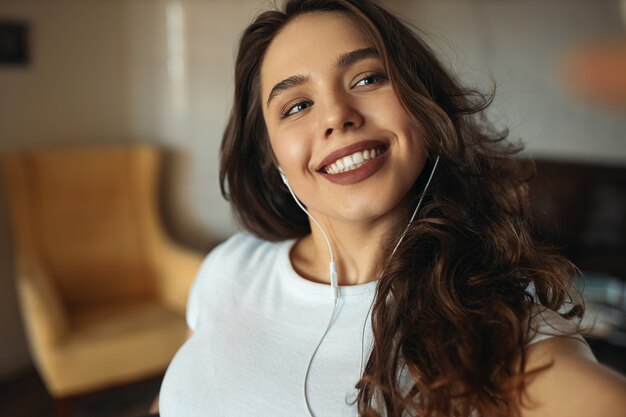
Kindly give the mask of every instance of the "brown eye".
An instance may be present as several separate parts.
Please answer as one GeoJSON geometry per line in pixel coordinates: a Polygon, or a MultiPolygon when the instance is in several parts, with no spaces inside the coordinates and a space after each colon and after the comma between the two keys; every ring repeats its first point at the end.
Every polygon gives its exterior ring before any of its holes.
{"type": "Polygon", "coordinates": [[[308,108],[313,104],[307,101],[302,101],[304,102],[300,102],[289,108],[284,112],[282,114],[282,118],[287,117],[300,112],[308,108]]]}
{"type": "Polygon", "coordinates": [[[379,74],[371,74],[361,79],[352,86],[352,88],[357,87],[365,86],[380,83],[386,81],[385,77],[379,74]]]}

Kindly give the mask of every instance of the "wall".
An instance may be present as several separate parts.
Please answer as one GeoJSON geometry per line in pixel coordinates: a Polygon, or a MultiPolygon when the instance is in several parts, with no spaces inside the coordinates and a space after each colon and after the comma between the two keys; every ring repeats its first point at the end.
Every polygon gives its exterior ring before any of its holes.
{"type": "MultiPolygon", "coordinates": [[[[219,145],[232,98],[235,44],[240,32],[258,11],[272,2],[265,0],[53,0],[0,0],[0,17],[24,18],[32,25],[32,64],[25,69],[0,68],[0,151],[26,147],[84,142],[154,141],[177,151],[168,164],[164,216],[175,237],[201,248],[208,248],[210,241],[226,237],[237,229],[219,192],[217,173],[219,145]]],[[[569,99],[559,86],[557,58],[575,43],[588,38],[624,31],[617,1],[571,0],[513,0],[505,2],[493,0],[389,0],[384,3],[428,33],[428,39],[464,80],[483,87],[488,86],[490,73],[497,83],[497,97],[492,113],[498,124],[511,126],[512,135],[528,142],[528,151],[534,155],[592,161],[610,164],[626,164],[625,124],[623,114],[612,114],[569,99]]],[[[0,357],[0,378],[29,364],[17,311],[10,262],[9,226],[0,203],[0,338],[3,342],[0,357]]]]}
{"type": "Polygon", "coordinates": [[[626,164],[626,141],[624,137],[626,122],[623,112],[609,112],[574,99],[564,90],[562,59],[574,48],[587,41],[613,36],[626,37],[625,17],[618,1],[566,0],[541,0],[507,1],[423,0],[414,2],[399,2],[404,16],[409,16],[416,25],[427,32],[431,42],[462,79],[488,90],[493,79],[496,84],[496,99],[490,113],[498,125],[510,127],[512,138],[521,138],[527,145],[528,154],[552,158],[618,164],[626,164]]]}
{"type": "Polygon", "coordinates": [[[174,229],[181,238],[199,242],[211,236],[226,237],[235,230],[229,207],[220,194],[218,183],[218,155],[222,132],[230,107],[233,85],[234,46],[241,30],[253,15],[252,10],[259,5],[260,1],[178,1],[156,0],[152,1],[134,1],[129,3],[131,61],[130,66],[133,80],[131,93],[132,129],[137,137],[150,138],[170,147],[184,150],[186,154],[172,165],[167,187],[171,196],[167,209],[174,229]]]}
{"type": "Polygon", "coordinates": [[[0,16],[27,20],[32,26],[32,63],[26,68],[0,67],[0,146],[1,150],[43,145],[96,140],[119,140],[130,136],[130,107],[129,96],[130,76],[128,65],[126,3],[121,1],[93,2],[56,1],[52,2],[44,1],[0,2],[0,16]]]}

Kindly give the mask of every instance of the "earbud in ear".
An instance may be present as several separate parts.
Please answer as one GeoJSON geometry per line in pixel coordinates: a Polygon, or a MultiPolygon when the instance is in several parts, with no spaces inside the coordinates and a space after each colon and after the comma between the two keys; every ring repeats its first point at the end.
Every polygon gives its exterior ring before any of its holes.
{"type": "Polygon", "coordinates": [[[286,186],[289,186],[287,178],[283,170],[279,166],[278,170],[280,175],[282,179],[282,180],[286,186]]]}

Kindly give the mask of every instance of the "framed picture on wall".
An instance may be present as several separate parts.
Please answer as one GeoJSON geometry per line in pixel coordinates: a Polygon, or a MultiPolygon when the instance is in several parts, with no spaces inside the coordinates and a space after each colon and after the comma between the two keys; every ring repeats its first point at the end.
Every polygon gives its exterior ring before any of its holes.
{"type": "Polygon", "coordinates": [[[0,66],[24,66],[28,64],[29,60],[29,25],[25,22],[13,20],[8,20],[0,18],[0,66]]]}

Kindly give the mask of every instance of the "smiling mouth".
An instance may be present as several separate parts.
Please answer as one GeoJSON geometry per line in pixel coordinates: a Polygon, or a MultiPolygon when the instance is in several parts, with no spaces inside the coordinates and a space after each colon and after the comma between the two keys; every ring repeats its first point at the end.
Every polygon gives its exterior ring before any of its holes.
{"type": "Polygon", "coordinates": [[[355,152],[349,155],[339,158],[334,162],[323,167],[320,172],[331,175],[343,173],[357,169],[363,165],[379,157],[386,152],[387,148],[385,145],[373,147],[373,148],[355,152]]]}

